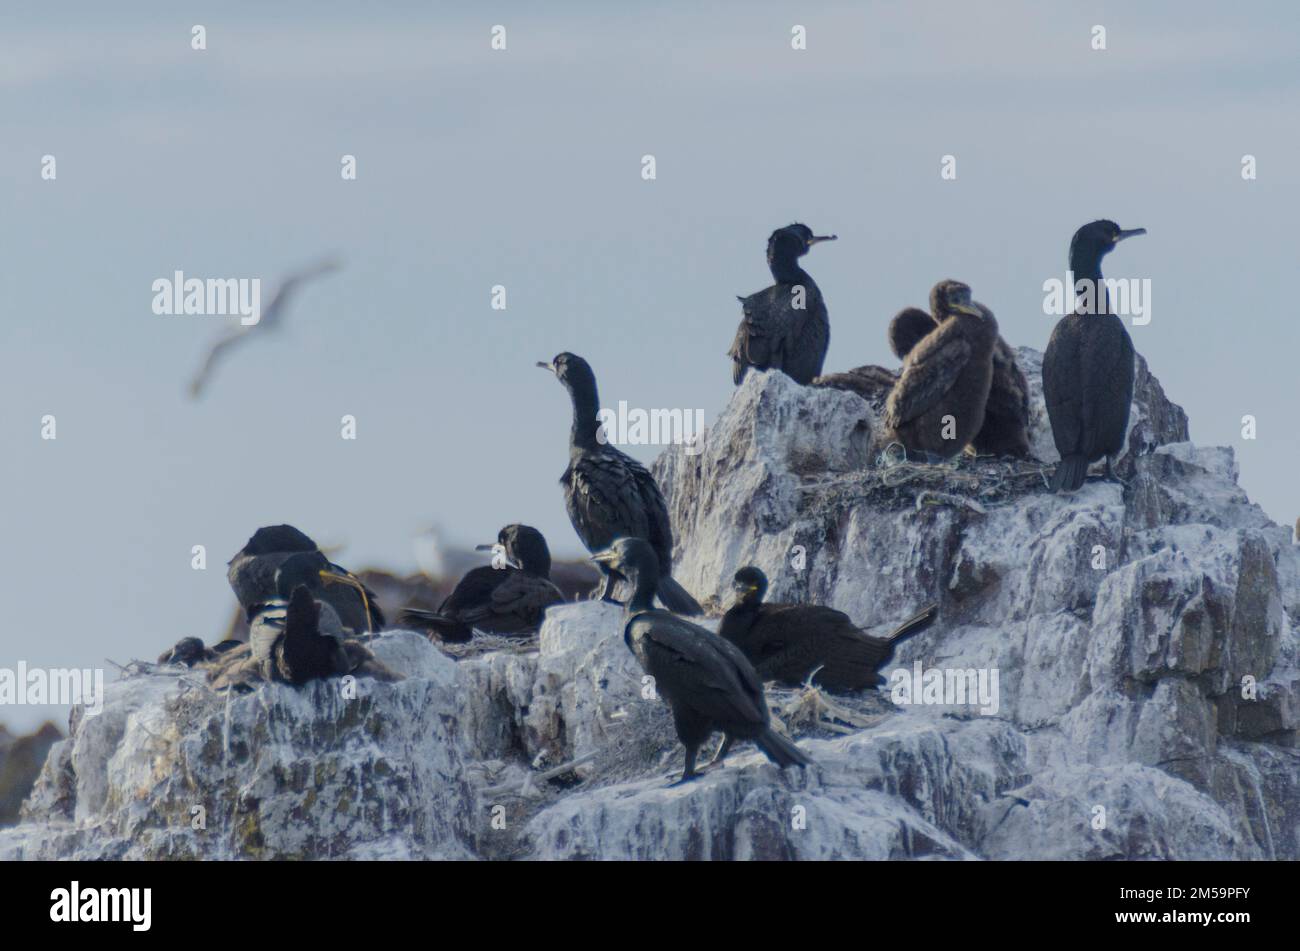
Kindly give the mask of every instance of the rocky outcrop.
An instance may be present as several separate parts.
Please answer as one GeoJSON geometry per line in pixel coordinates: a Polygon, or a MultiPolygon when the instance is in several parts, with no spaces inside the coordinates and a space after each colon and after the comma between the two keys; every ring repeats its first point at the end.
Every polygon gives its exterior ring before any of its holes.
{"type": "Polygon", "coordinates": [[[881,629],[933,600],[942,606],[938,623],[899,649],[893,690],[834,698],[810,689],[768,691],[775,712],[817,762],[806,771],[779,771],[748,745],[694,783],[669,789],[682,764],[666,708],[653,698],[624,643],[620,610],[594,601],[553,608],[535,644],[503,644],[453,660],[411,632],[386,633],[371,644],[379,660],[409,674],[402,683],[324,681],[297,690],[272,683],[245,697],[212,695],[197,673],[146,666],[111,687],[100,716],[75,718],[69,738],[55,746],[17,828],[0,831],[0,857],[971,858],[1300,858],[1300,754],[1295,747],[1300,690],[1300,645],[1292,619],[1300,605],[1300,565],[1288,531],[1272,524],[1238,487],[1231,450],[1192,446],[1185,417],[1141,365],[1127,452],[1119,467],[1128,486],[1096,482],[1065,498],[1044,491],[1054,454],[1043,410],[1037,353],[1018,353],[1033,390],[1032,445],[1042,464],[963,459],[944,467],[912,466],[877,440],[877,409],[849,392],[800,387],[779,373],[749,373],[696,452],[667,451],[656,464],[678,535],[674,575],[704,602],[718,603],[735,568],[752,562],[768,573],[774,598],[818,600],[881,629]],[[956,685],[985,688],[983,695],[943,696],[956,685]]]}

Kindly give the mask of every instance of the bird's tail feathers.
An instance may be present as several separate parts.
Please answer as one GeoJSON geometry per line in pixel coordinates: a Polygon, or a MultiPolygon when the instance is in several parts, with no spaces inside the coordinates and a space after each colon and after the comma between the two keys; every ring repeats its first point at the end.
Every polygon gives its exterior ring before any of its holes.
{"type": "Polygon", "coordinates": [[[1072,455],[1062,458],[1054,473],[1051,485],[1052,492],[1072,491],[1076,490],[1082,486],[1086,477],[1089,463],[1085,457],[1077,455],[1072,455]]]}
{"type": "Polygon", "coordinates": [[[938,604],[932,604],[903,622],[885,637],[892,644],[896,644],[929,628],[938,617],[938,604]]]}
{"type": "Polygon", "coordinates": [[[668,575],[661,575],[658,585],[657,592],[659,599],[668,610],[676,614],[689,615],[698,615],[703,614],[703,609],[699,604],[678,582],[668,575]]]}
{"type": "Polygon", "coordinates": [[[400,620],[402,624],[420,629],[428,630],[437,635],[440,640],[447,642],[466,642],[472,638],[472,629],[459,620],[445,616],[435,611],[415,608],[406,608],[401,613],[400,620]]]}
{"type": "Polygon", "coordinates": [[[803,767],[813,763],[812,758],[802,751],[789,739],[769,727],[755,739],[755,743],[769,759],[782,768],[793,766],[803,767]]]}

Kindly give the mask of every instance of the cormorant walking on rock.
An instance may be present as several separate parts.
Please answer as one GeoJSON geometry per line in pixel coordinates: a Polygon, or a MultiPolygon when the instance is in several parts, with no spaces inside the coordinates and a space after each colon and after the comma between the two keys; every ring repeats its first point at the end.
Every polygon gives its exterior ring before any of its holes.
{"type": "Polygon", "coordinates": [[[800,384],[808,384],[821,373],[829,342],[829,325],[827,309],[820,291],[813,279],[798,265],[798,260],[816,243],[836,239],[836,235],[816,236],[807,226],[796,223],[774,231],[768,240],[767,259],[775,284],[748,297],[738,298],[742,303],[743,317],[729,352],[733,365],[733,381],[737,386],[741,383],[748,368],[782,370],[800,384]]]}
{"type": "MultiPolygon", "coordinates": [[[[644,538],[654,551],[660,567],[658,597],[671,612],[692,615],[703,613],[700,605],[670,575],[673,538],[666,503],[652,475],[644,466],[605,441],[597,420],[599,405],[596,382],[592,369],[583,358],[564,351],[549,363],[538,362],[537,366],[552,371],[569,392],[573,408],[569,465],[561,478],[568,515],[583,545],[592,553],[602,551],[620,537],[644,538]]],[[[602,565],[606,576],[602,598],[612,601],[616,578],[602,565]]]]}
{"type": "Polygon", "coordinates": [[[628,616],[623,638],[645,671],[654,678],[656,692],[670,704],[678,736],[685,748],[685,767],[680,783],[696,777],[695,763],[699,748],[715,730],[724,732],[724,742],[713,762],[720,762],[735,739],[750,739],[779,767],[804,766],[812,761],[804,752],[770,726],[768,708],[761,680],[742,652],[728,641],[699,626],[652,606],[658,580],[658,565],[653,548],[641,539],[623,538],[592,557],[601,567],[629,579],[635,590],[627,605],[628,616]]]}
{"type": "MultiPolygon", "coordinates": [[[[1016,360],[1014,351],[999,334],[994,347],[992,361],[993,373],[983,424],[971,443],[978,454],[1023,458],[1029,455],[1028,423],[1029,419],[1029,388],[1028,383],[1016,360]]],[[[891,348],[899,359],[904,359],[919,342],[938,326],[936,315],[941,312],[932,290],[930,315],[913,306],[898,312],[891,322],[888,333],[891,348]]]]}
{"type": "Polygon", "coordinates": [[[1092,313],[1071,313],[1056,324],[1043,357],[1042,374],[1045,400],[1056,447],[1061,458],[1052,480],[1052,491],[1074,491],[1083,484],[1090,463],[1105,458],[1107,475],[1113,478],[1112,458],[1121,452],[1127,430],[1135,376],[1135,350],[1121,318],[1109,312],[1108,297],[1101,273],[1101,259],[1123,239],[1147,233],[1145,228],[1124,230],[1110,220],[1098,220],[1081,227],[1072,238],[1068,260],[1074,282],[1091,281],[1092,313]]]}
{"type": "Polygon", "coordinates": [[[879,685],[879,670],[892,659],[896,644],[930,627],[938,615],[937,605],[931,605],[898,626],[889,636],[880,639],[864,632],[843,612],[817,605],[763,603],[769,580],[757,567],[747,566],[735,573],[733,587],[738,600],[722,619],[718,634],[741,649],[764,681],[775,680],[792,687],[801,684],[816,670],[816,682],[830,690],[852,690],[879,685]]]}
{"type": "MultiPolygon", "coordinates": [[[[551,557],[546,541],[539,531],[527,525],[511,524],[499,530],[498,541],[507,562],[503,567],[479,566],[468,572],[435,612],[413,608],[405,609],[402,621],[432,631],[443,641],[462,642],[470,640],[474,629],[502,635],[527,635],[537,632],[547,607],[564,601],[563,593],[550,581],[551,557]]],[[[494,545],[478,545],[476,551],[494,551],[494,545]]]]}
{"type": "Polygon", "coordinates": [[[932,294],[940,324],[909,352],[898,381],[887,401],[884,421],[889,438],[902,444],[910,453],[931,461],[947,459],[962,451],[983,425],[993,373],[992,356],[998,335],[997,323],[989,309],[971,301],[970,287],[960,282],[947,279],[937,284],[932,294]]]}
{"type": "MultiPolygon", "coordinates": [[[[295,553],[319,552],[319,548],[311,538],[289,524],[259,528],[244,546],[228,563],[228,580],[248,620],[252,620],[252,608],[277,597],[276,574],[281,565],[295,553]]],[[[346,628],[357,635],[381,630],[385,625],[385,619],[371,592],[347,570],[335,564],[327,564],[334,576],[330,587],[318,596],[331,605],[346,628]]]]}

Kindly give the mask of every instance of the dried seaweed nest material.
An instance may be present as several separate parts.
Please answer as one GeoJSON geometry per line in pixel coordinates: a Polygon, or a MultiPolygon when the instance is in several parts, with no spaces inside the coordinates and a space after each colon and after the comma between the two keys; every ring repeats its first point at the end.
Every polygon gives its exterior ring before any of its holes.
{"type": "Polygon", "coordinates": [[[907,459],[905,451],[897,444],[891,444],[877,457],[876,466],[834,479],[803,483],[800,487],[806,504],[833,507],[867,502],[886,509],[943,505],[965,508],[982,515],[988,508],[1010,503],[1033,492],[1045,490],[1049,486],[1050,466],[1038,461],[963,454],[943,463],[925,463],[907,459]]]}
{"type": "Polygon", "coordinates": [[[806,683],[799,688],[785,688],[770,684],[766,688],[768,703],[774,718],[783,722],[791,736],[812,735],[839,735],[850,734],[875,725],[889,716],[894,708],[875,690],[833,696],[814,684],[806,683]]]}
{"type": "Polygon", "coordinates": [[[445,654],[459,660],[499,652],[516,654],[535,653],[539,651],[539,637],[535,634],[524,636],[507,636],[475,631],[473,637],[468,642],[444,642],[434,638],[430,638],[432,644],[445,654]]]}

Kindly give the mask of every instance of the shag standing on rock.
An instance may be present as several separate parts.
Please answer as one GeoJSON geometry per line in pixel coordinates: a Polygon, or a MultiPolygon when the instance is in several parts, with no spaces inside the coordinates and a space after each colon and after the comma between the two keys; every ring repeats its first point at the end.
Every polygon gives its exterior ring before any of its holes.
{"type": "Polygon", "coordinates": [[[1098,220],[1081,227],[1072,238],[1068,262],[1074,281],[1091,281],[1093,314],[1070,313],[1056,324],[1043,358],[1042,373],[1045,400],[1056,447],[1061,458],[1052,480],[1052,491],[1074,491],[1083,484],[1090,463],[1106,458],[1106,476],[1115,478],[1111,459],[1121,452],[1126,435],[1135,378],[1135,350],[1121,318],[1110,313],[1107,294],[1101,273],[1101,259],[1123,239],[1147,233],[1145,228],[1124,230],[1110,220],[1098,220]]]}
{"type": "Polygon", "coordinates": [[[634,596],[628,601],[624,640],[644,670],[654,678],[655,688],[671,707],[677,734],[685,748],[685,767],[680,783],[696,777],[695,763],[699,748],[715,730],[724,732],[724,741],[712,763],[720,763],[736,739],[750,739],[778,767],[804,766],[813,761],[792,742],[769,726],[769,712],[761,680],[744,654],[731,643],[701,627],[652,606],[658,582],[658,564],[653,548],[641,539],[623,538],[592,558],[606,570],[617,573],[634,585],[634,596]]]}
{"type": "MultiPolygon", "coordinates": [[[[295,553],[319,552],[319,548],[311,538],[289,524],[259,528],[240,551],[229,561],[228,580],[248,620],[252,622],[253,608],[277,597],[276,574],[281,565],[295,553]]],[[[385,625],[385,619],[374,599],[373,593],[348,571],[330,562],[328,566],[333,575],[331,586],[318,597],[332,606],[344,626],[356,635],[380,631],[385,625]]]]}
{"type": "MultiPolygon", "coordinates": [[[[582,543],[590,553],[602,551],[620,537],[644,538],[654,550],[660,568],[658,597],[669,610],[682,614],[695,615],[703,613],[700,605],[670,575],[673,541],[670,521],[664,497],[650,472],[644,466],[605,441],[598,423],[599,403],[595,375],[585,359],[565,351],[548,363],[538,361],[537,366],[552,371],[569,392],[573,408],[569,465],[561,478],[568,515],[582,543]]],[[[616,578],[602,565],[606,575],[602,598],[612,601],[616,578]]]]}
{"type": "Polygon", "coordinates": [[[740,385],[748,368],[782,370],[797,382],[806,385],[820,374],[829,343],[829,323],[826,305],[816,284],[797,262],[815,243],[837,239],[835,235],[817,236],[805,225],[796,223],[774,231],[768,240],[767,259],[775,284],[748,297],[741,297],[743,317],[729,352],[733,365],[733,383],[740,385]]]}
{"type": "MultiPolygon", "coordinates": [[[[546,541],[539,531],[527,525],[511,524],[499,530],[498,541],[507,563],[503,567],[479,566],[468,572],[435,612],[414,608],[405,609],[402,621],[437,634],[442,641],[465,642],[470,640],[474,630],[503,635],[527,635],[537,632],[547,607],[565,601],[562,592],[550,581],[551,557],[546,541]]],[[[494,551],[494,545],[478,545],[477,551],[494,551]]]]}
{"type": "Polygon", "coordinates": [[[909,352],[897,384],[886,401],[885,422],[889,438],[902,444],[910,453],[931,462],[946,459],[960,453],[982,428],[993,375],[992,356],[998,335],[997,323],[989,309],[971,301],[970,287],[960,282],[948,279],[937,284],[932,293],[940,325],[909,352]]]}
{"type": "MultiPolygon", "coordinates": [[[[1029,455],[1028,423],[1029,419],[1029,388],[1028,383],[1016,360],[1014,351],[1000,335],[996,339],[992,359],[993,374],[983,424],[971,443],[977,454],[1023,458],[1029,455]]],[[[911,306],[899,312],[890,323],[888,334],[891,350],[903,361],[915,346],[939,325],[935,317],[911,306]]],[[[931,299],[932,315],[940,314],[939,302],[932,290],[931,299]]]]}
{"type": "Polygon", "coordinates": [[[816,671],[815,681],[829,690],[853,690],[880,685],[879,669],[891,661],[896,644],[929,628],[937,617],[938,605],[932,605],[905,621],[884,639],[869,635],[856,626],[846,614],[825,606],[763,603],[769,580],[757,567],[747,566],[735,573],[733,587],[738,600],[722,619],[718,634],[742,650],[763,681],[775,680],[792,687],[801,684],[816,671]]]}

